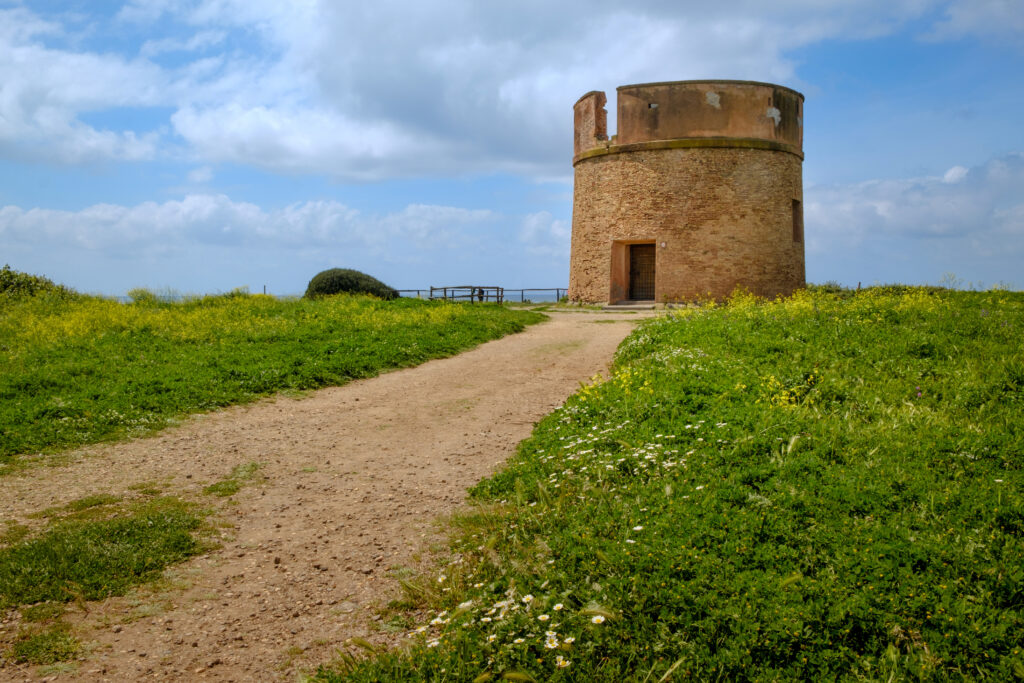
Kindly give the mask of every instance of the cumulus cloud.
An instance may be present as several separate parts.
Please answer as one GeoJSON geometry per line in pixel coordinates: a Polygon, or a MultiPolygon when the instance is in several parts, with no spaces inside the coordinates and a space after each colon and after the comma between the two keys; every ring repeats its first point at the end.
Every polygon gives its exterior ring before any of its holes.
{"type": "Polygon", "coordinates": [[[269,284],[271,292],[301,292],[311,275],[327,267],[341,266],[362,269],[397,287],[423,287],[471,283],[499,284],[510,287],[564,286],[567,274],[566,225],[545,215],[523,216],[452,206],[412,204],[384,213],[361,212],[336,201],[307,201],[271,209],[217,194],[189,194],[179,200],[132,205],[98,204],[76,211],[0,206],[0,251],[12,266],[91,291],[119,293],[136,286],[170,287],[185,291],[219,291],[246,284],[269,284]],[[516,238],[519,228],[524,229],[523,242],[516,238]],[[548,248],[551,258],[537,258],[548,248]]]}
{"type": "Polygon", "coordinates": [[[129,22],[149,23],[160,19],[166,13],[180,11],[186,7],[187,3],[177,0],[130,0],[122,6],[117,15],[118,19],[129,22]]]}
{"type": "Polygon", "coordinates": [[[428,3],[382,0],[372,3],[340,3],[312,0],[282,3],[271,0],[129,0],[105,30],[122,45],[136,37],[136,53],[53,46],[44,39],[72,30],[21,7],[0,11],[0,155],[74,163],[99,159],[144,159],[183,152],[199,164],[226,160],[281,172],[327,174],[341,179],[370,180],[389,177],[506,171],[537,176],[567,175],[569,111],[576,96],[594,88],[609,91],[624,83],[725,76],[795,84],[791,50],[833,37],[853,38],[886,35],[913,20],[944,10],[934,36],[984,35],[996,26],[1019,33],[1020,3],[935,0],[867,0],[857,3],[785,0],[767,5],[749,0],[695,3],[648,0],[624,7],[610,0],[482,4],[469,0],[435,0],[428,3]],[[83,122],[91,113],[157,107],[169,109],[168,131],[103,128],[83,122]]]}
{"type": "Polygon", "coordinates": [[[962,166],[957,165],[950,168],[942,177],[943,182],[948,183],[958,183],[966,177],[968,173],[968,169],[962,166]]]}
{"type": "Polygon", "coordinates": [[[156,152],[156,135],[126,130],[101,130],[81,122],[81,113],[114,107],[155,105],[163,101],[161,86],[164,79],[159,69],[150,64],[130,61],[118,56],[68,51],[45,47],[41,38],[62,36],[62,31],[57,24],[43,21],[23,8],[0,11],[0,61],[0,155],[10,158],[46,159],[66,163],[113,159],[138,160],[152,158],[156,152]]]}
{"type": "Polygon", "coordinates": [[[944,17],[926,34],[926,38],[933,40],[944,40],[968,37],[978,37],[998,40],[1024,47],[1024,5],[1016,0],[954,0],[945,8],[944,17]]]}
{"type": "Polygon", "coordinates": [[[955,165],[942,176],[891,180],[873,180],[850,185],[810,187],[806,192],[807,225],[821,236],[821,240],[808,246],[819,249],[836,240],[857,243],[880,236],[898,234],[932,238],[944,238],[985,235],[1008,225],[1007,216],[1018,215],[1024,204],[1024,154],[1012,154],[969,169],[955,165]]]}
{"type": "Polygon", "coordinates": [[[192,52],[205,50],[223,42],[227,33],[223,31],[201,31],[189,37],[181,39],[177,38],[165,38],[154,40],[148,40],[143,43],[139,50],[140,55],[147,58],[152,58],[162,54],[176,52],[192,52]]]}
{"type": "MultiPolygon", "coordinates": [[[[809,262],[852,261],[871,263],[871,254],[876,253],[890,260],[916,259],[924,269],[930,263],[934,283],[943,272],[976,272],[979,280],[986,271],[1013,272],[1020,278],[1024,254],[1024,154],[1011,154],[971,168],[954,166],[941,176],[888,180],[874,180],[855,184],[808,187],[805,192],[805,217],[809,262]]],[[[905,271],[897,270],[880,280],[906,280],[905,271]]]]}
{"type": "Polygon", "coordinates": [[[248,106],[230,104],[222,107],[185,107],[170,117],[176,131],[201,153],[199,157],[211,161],[222,161],[253,165],[275,171],[324,173],[330,175],[345,165],[345,175],[352,179],[373,180],[392,174],[400,167],[408,174],[429,172],[439,149],[438,142],[418,137],[386,120],[366,123],[351,120],[330,110],[281,106],[248,106]]]}
{"type": "Polygon", "coordinates": [[[212,245],[243,247],[251,246],[293,249],[348,246],[362,248],[428,251],[445,248],[455,241],[473,240],[480,231],[489,229],[497,218],[491,211],[417,204],[409,205],[400,211],[381,215],[364,214],[336,201],[308,201],[269,211],[249,202],[237,202],[224,195],[192,194],[182,199],[160,203],[147,202],[132,206],[97,204],[76,212],[11,206],[0,207],[0,246],[29,245],[36,249],[58,246],[105,253],[136,256],[142,252],[186,251],[195,246],[212,245]]]}
{"type": "Polygon", "coordinates": [[[536,257],[556,260],[568,263],[571,234],[571,223],[565,220],[557,219],[546,211],[530,213],[522,219],[518,235],[519,241],[525,245],[528,253],[536,257]]]}

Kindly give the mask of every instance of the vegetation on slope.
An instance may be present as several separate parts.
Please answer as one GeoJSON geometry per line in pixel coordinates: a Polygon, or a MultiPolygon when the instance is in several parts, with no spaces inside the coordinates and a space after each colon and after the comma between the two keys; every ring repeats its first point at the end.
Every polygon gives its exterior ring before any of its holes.
{"type": "Polygon", "coordinates": [[[72,299],[81,297],[77,292],[61,285],[57,285],[45,277],[33,275],[11,269],[9,265],[4,265],[0,270],[0,305],[5,301],[17,298],[37,296],[51,296],[62,299],[72,299]]]}
{"type": "Polygon", "coordinates": [[[1024,677],[1024,477],[1021,454],[1024,450],[1024,294],[878,287],[857,293],[804,292],[770,304],[739,295],[726,305],[676,313],[645,324],[620,347],[612,377],[585,387],[541,423],[506,469],[475,487],[478,508],[460,521],[452,562],[439,574],[410,587],[411,593],[438,611],[413,633],[411,653],[381,655],[358,663],[352,651],[318,673],[320,680],[381,681],[573,680],[578,681],[753,680],[1008,680],[1024,677]]]}
{"type": "Polygon", "coordinates": [[[351,269],[332,268],[321,272],[314,276],[310,281],[304,296],[308,299],[345,293],[354,294],[369,294],[385,300],[390,300],[398,297],[398,292],[386,284],[367,274],[351,269]]]}
{"type": "Polygon", "coordinates": [[[366,296],[338,296],[315,300],[283,300],[236,292],[173,303],[140,295],[131,305],[97,298],[19,297],[0,302],[0,468],[16,454],[62,449],[86,443],[144,433],[164,426],[175,417],[251,400],[280,391],[312,389],[374,375],[386,369],[416,365],[428,359],[450,355],[542,319],[540,314],[488,305],[472,306],[404,299],[386,302],[366,296]]]}

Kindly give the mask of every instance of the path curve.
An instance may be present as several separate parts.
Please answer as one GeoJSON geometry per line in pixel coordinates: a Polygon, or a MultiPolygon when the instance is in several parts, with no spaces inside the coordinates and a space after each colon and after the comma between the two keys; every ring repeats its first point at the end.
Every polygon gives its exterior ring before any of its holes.
{"type": "MultiPolygon", "coordinates": [[[[169,585],[89,606],[89,612],[70,615],[80,639],[90,644],[90,653],[67,677],[87,681],[174,680],[260,681],[293,680],[297,672],[326,661],[348,636],[382,637],[373,620],[376,608],[400,593],[388,568],[410,566],[436,532],[432,521],[463,504],[467,488],[494,471],[530,433],[535,422],[563,402],[584,380],[606,369],[618,344],[645,314],[628,315],[581,311],[552,313],[550,320],[453,357],[312,393],[304,398],[277,398],[196,417],[151,438],[80,449],[61,467],[34,467],[21,474],[0,477],[0,512],[4,519],[25,520],[29,514],[95,493],[121,494],[138,484],[152,481],[169,493],[198,496],[205,485],[224,479],[236,465],[260,461],[263,481],[242,489],[217,515],[229,524],[217,550],[173,568],[169,585]]],[[[0,664],[0,680],[34,680],[37,668],[0,664]]],[[[17,628],[17,611],[10,612],[0,626],[10,636],[17,628]]]]}

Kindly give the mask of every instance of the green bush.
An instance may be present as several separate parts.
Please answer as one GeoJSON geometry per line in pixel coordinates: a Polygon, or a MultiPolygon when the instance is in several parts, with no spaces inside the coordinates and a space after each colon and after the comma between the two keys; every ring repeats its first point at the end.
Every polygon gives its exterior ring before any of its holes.
{"type": "Polygon", "coordinates": [[[314,298],[341,293],[370,294],[385,300],[390,300],[398,297],[397,291],[373,277],[358,271],[350,269],[333,268],[319,273],[312,278],[305,293],[305,298],[314,298]]]}
{"type": "Polygon", "coordinates": [[[155,305],[162,302],[161,296],[152,290],[147,288],[133,288],[127,292],[127,296],[134,304],[145,305],[155,305]]]}
{"type": "Polygon", "coordinates": [[[33,275],[11,269],[9,265],[4,265],[0,272],[0,298],[11,298],[51,293],[61,298],[70,299],[78,296],[75,291],[53,282],[45,277],[33,275]]]}

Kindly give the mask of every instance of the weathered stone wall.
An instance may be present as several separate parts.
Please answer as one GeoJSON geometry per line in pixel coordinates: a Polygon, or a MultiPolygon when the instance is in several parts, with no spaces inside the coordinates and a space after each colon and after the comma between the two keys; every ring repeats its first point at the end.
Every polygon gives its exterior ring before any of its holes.
{"type": "Polygon", "coordinates": [[[802,198],[801,159],[789,153],[754,149],[695,149],[653,150],[592,158],[576,166],[569,299],[588,302],[605,302],[625,299],[625,290],[612,291],[616,283],[622,286],[625,256],[613,253],[616,243],[654,242],[657,248],[655,301],[684,301],[705,296],[726,297],[738,284],[762,296],[787,294],[804,285],[804,244],[793,240],[793,200],[802,198]]]}
{"type": "Polygon", "coordinates": [[[800,150],[802,146],[803,97],[796,91],[778,85],[740,81],[687,81],[674,83],[660,83],[623,86],[617,89],[617,144],[627,144],[644,141],[702,137],[753,138],[776,141],[800,150]]]}
{"type": "Polygon", "coordinates": [[[573,221],[569,298],[578,302],[613,302],[625,299],[628,291],[628,244],[653,242],[656,246],[655,301],[685,301],[708,296],[725,297],[738,285],[765,297],[790,293],[805,284],[802,220],[802,95],[770,84],[701,81],[624,87],[619,89],[619,134],[611,140],[601,140],[595,131],[604,128],[601,93],[588,93],[576,106],[577,127],[573,221]]]}
{"type": "Polygon", "coordinates": [[[599,146],[604,146],[608,139],[607,132],[607,113],[605,109],[606,95],[599,91],[591,91],[579,99],[574,106],[574,155],[578,155],[583,151],[593,149],[599,146]]]}

